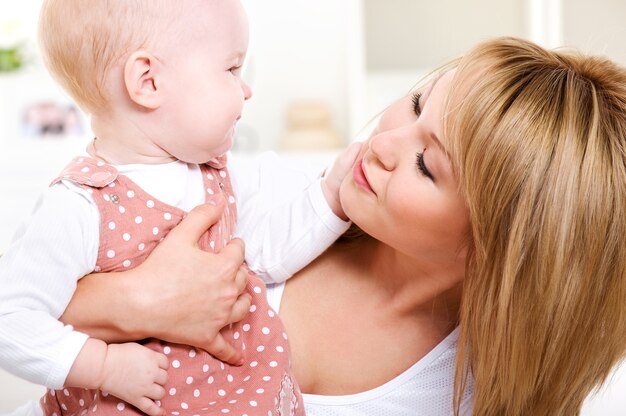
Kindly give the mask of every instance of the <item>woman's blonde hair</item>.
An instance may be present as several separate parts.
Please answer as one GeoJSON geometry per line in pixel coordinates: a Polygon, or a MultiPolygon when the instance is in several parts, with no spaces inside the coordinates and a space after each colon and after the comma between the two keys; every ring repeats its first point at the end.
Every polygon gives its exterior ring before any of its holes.
{"type": "Polygon", "coordinates": [[[460,334],[455,387],[456,412],[468,375],[474,378],[474,415],[576,415],[588,394],[601,384],[626,351],[626,71],[608,60],[567,51],[549,51],[521,39],[501,38],[478,45],[459,61],[447,103],[445,120],[446,136],[470,214],[472,231],[460,313],[460,334]]]}
{"type": "Polygon", "coordinates": [[[179,17],[177,12],[184,6],[169,0],[44,0],[39,17],[39,45],[46,65],[52,75],[84,111],[91,112],[108,109],[108,101],[109,93],[107,79],[110,69],[121,61],[129,52],[152,46],[159,36],[171,35],[170,27],[179,17]]]}

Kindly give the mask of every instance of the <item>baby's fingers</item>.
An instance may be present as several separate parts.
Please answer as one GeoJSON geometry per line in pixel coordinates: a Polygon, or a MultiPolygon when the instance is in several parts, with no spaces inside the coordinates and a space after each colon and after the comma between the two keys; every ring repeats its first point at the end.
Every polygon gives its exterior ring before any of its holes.
{"type": "Polygon", "coordinates": [[[136,406],[139,410],[146,414],[150,416],[165,416],[165,409],[160,408],[154,401],[146,397],[140,399],[136,406]]]}
{"type": "Polygon", "coordinates": [[[167,383],[168,379],[168,374],[166,370],[160,369],[159,369],[155,376],[154,382],[161,386],[163,386],[167,383]]]}
{"type": "Polygon", "coordinates": [[[148,398],[154,400],[160,400],[164,398],[166,394],[165,388],[161,385],[157,384],[153,384],[151,387],[149,393],[145,396],[148,398]]]}
{"type": "Polygon", "coordinates": [[[169,361],[166,355],[165,354],[157,353],[157,364],[160,369],[162,369],[167,370],[169,367],[169,361]]]}
{"type": "Polygon", "coordinates": [[[336,169],[341,177],[345,177],[352,167],[363,145],[363,142],[354,142],[339,155],[335,163],[334,169],[336,169]]]}

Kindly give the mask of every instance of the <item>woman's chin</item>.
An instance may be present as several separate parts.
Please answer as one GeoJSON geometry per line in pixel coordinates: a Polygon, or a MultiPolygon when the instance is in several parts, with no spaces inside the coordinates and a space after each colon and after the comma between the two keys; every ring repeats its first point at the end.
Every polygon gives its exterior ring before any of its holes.
{"type": "Polygon", "coordinates": [[[357,201],[347,196],[348,197],[343,198],[340,192],[340,201],[345,214],[347,216],[348,220],[352,222],[360,228],[363,229],[362,224],[367,224],[367,218],[365,218],[364,211],[361,209],[359,209],[359,205],[357,201]]]}

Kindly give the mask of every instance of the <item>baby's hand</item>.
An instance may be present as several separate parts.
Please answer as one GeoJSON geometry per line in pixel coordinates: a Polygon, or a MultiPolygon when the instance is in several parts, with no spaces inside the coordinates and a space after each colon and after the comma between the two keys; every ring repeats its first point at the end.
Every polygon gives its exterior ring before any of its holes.
{"type": "Polygon", "coordinates": [[[323,192],[327,202],[335,215],[344,220],[348,219],[344,212],[340,202],[339,193],[340,187],[343,180],[350,171],[355,161],[362,144],[361,142],[356,142],[351,144],[348,148],[341,152],[329,170],[327,170],[321,184],[323,192]]]}
{"type": "Polygon", "coordinates": [[[165,416],[165,410],[160,408],[154,401],[165,397],[165,390],[163,386],[168,380],[167,370],[169,363],[165,355],[154,351],[137,343],[127,343],[123,344],[109,344],[103,368],[100,389],[123,400],[136,407],[141,411],[151,416],[165,416]]]}

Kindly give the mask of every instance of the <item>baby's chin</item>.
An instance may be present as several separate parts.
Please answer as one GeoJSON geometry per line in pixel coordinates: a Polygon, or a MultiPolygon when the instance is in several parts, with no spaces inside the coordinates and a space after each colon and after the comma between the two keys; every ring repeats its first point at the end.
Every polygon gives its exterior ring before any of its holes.
{"type": "Polygon", "coordinates": [[[222,142],[218,145],[212,148],[209,152],[212,158],[218,157],[224,155],[232,149],[234,140],[234,135],[231,130],[226,136],[222,142]]]}
{"type": "Polygon", "coordinates": [[[183,162],[193,164],[204,164],[213,162],[217,159],[226,155],[227,152],[230,151],[232,146],[223,146],[223,147],[211,149],[211,151],[196,151],[195,153],[187,155],[181,155],[181,157],[177,157],[177,159],[183,162]]]}

